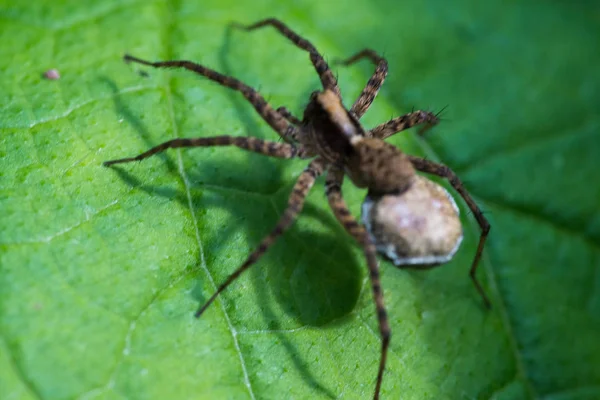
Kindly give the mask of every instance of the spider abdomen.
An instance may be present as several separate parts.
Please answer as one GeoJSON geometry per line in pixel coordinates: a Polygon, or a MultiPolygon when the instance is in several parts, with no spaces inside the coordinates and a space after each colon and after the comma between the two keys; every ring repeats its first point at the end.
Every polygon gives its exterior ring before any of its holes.
{"type": "Polygon", "coordinates": [[[378,251],[387,257],[397,266],[408,268],[424,268],[446,263],[452,258],[458,249],[463,237],[458,207],[449,193],[442,186],[417,175],[409,189],[399,194],[388,194],[379,196],[369,193],[362,204],[362,219],[378,251]]]}
{"type": "Polygon", "coordinates": [[[369,188],[370,193],[379,194],[401,193],[411,186],[415,178],[415,169],[407,156],[394,146],[378,139],[357,137],[354,141],[352,151],[348,156],[345,165],[346,172],[356,186],[369,188]]]}

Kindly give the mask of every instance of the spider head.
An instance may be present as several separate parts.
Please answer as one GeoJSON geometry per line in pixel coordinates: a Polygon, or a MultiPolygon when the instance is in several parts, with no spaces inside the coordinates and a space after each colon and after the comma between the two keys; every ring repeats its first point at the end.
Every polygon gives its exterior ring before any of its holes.
{"type": "Polygon", "coordinates": [[[303,123],[306,130],[309,144],[315,146],[320,156],[333,163],[337,163],[341,162],[348,152],[352,150],[351,139],[356,136],[364,136],[364,131],[357,119],[344,107],[338,95],[331,90],[327,89],[326,90],[313,92],[304,113],[303,123]]]}
{"type": "Polygon", "coordinates": [[[306,108],[304,114],[305,121],[309,121],[316,124],[326,122],[330,125],[328,129],[333,129],[348,139],[357,134],[357,130],[362,130],[359,123],[350,114],[343,105],[340,98],[332,91],[328,89],[322,91],[315,91],[311,93],[309,103],[306,108]]]}

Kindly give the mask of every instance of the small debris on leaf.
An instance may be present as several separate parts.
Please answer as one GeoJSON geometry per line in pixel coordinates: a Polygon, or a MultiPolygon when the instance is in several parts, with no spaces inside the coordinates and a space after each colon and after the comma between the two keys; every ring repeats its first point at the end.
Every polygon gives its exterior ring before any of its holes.
{"type": "Polygon", "coordinates": [[[49,80],[56,80],[60,79],[60,74],[58,70],[56,69],[49,69],[44,73],[44,77],[49,80]]]}

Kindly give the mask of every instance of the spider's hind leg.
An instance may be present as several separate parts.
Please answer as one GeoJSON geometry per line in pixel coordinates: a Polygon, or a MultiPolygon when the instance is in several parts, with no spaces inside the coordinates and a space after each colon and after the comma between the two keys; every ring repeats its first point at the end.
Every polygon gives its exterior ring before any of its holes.
{"type": "Polygon", "coordinates": [[[451,169],[445,165],[414,156],[408,155],[409,158],[415,169],[421,172],[433,174],[447,179],[452,186],[460,195],[465,201],[467,205],[472,212],[480,227],[481,231],[479,242],[469,273],[472,280],[484,303],[487,308],[491,308],[491,303],[476,276],[476,272],[490,228],[490,224],[479,207],[465,188],[463,184],[456,174],[451,169]]]}
{"type": "Polygon", "coordinates": [[[312,63],[319,76],[324,88],[331,90],[340,96],[340,91],[337,84],[337,80],[333,74],[327,63],[322,56],[317,50],[312,43],[300,36],[279,20],[274,18],[268,18],[249,25],[242,25],[234,22],[233,26],[249,31],[261,28],[267,26],[271,26],[277,29],[281,34],[287,38],[298,47],[308,52],[312,63]]]}
{"type": "Polygon", "coordinates": [[[341,186],[344,175],[342,170],[333,168],[329,170],[326,182],[326,192],[329,204],[339,222],[342,224],[345,229],[362,247],[367,261],[372,290],[376,308],[380,334],[382,342],[380,361],[377,377],[374,399],[379,399],[379,395],[386,363],[388,349],[391,338],[391,331],[384,302],[383,293],[381,286],[378,262],[376,256],[376,248],[363,225],[359,224],[351,214],[342,196],[341,190],[341,186]]]}

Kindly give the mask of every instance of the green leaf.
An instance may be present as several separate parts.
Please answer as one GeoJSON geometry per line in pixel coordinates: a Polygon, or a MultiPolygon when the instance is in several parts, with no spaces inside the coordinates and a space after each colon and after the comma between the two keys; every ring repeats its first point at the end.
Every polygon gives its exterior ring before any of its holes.
{"type": "MultiPolygon", "coordinates": [[[[312,41],[330,60],[348,56],[367,46],[384,53],[390,64],[389,79],[363,122],[368,128],[415,107],[439,109],[448,104],[445,121],[421,140],[411,131],[390,140],[408,152],[445,162],[459,174],[493,223],[480,274],[494,306],[486,312],[467,275],[479,229],[463,207],[467,237],[456,259],[431,271],[401,271],[382,261],[382,277],[393,336],[381,395],[388,399],[595,399],[600,397],[600,196],[598,165],[600,157],[600,23],[598,2],[447,2],[433,0],[411,4],[381,0],[344,2],[260,3],[177,1],[16,2],[0,1],[0,399],[230,398],[368,398],[372,395],[381,345],[362,252],[329,213],[320,179],[298,223],[197,321],[192,314],[271,229],[284,208],[291,186],[307,162],[268,159],[233,149],[174,150],[140,163],[107,170],[100,165],[105,160],[133,155],[170,138],[187,136],[248,135],[276,140],[276,136],[239,95],[185,71],[159,71],[124,65],[120,57],[126,52],[148,59],[191,58],[259,88],[275,107],[286,105],[297,115],[319,83],[306,55],[270,29],[247,33],[227,29],[228,21],[250,22],[275,15],[312,41]],[[44,80],[41,74],[52,67],[60,70],[60,80],[44,80]]],[[[334,66],[349,106],[374,69],[366,62],[349,68],[334,66]]],[[[345,196],[357,216],[364,193],[345,183],[345,196]]]]}

